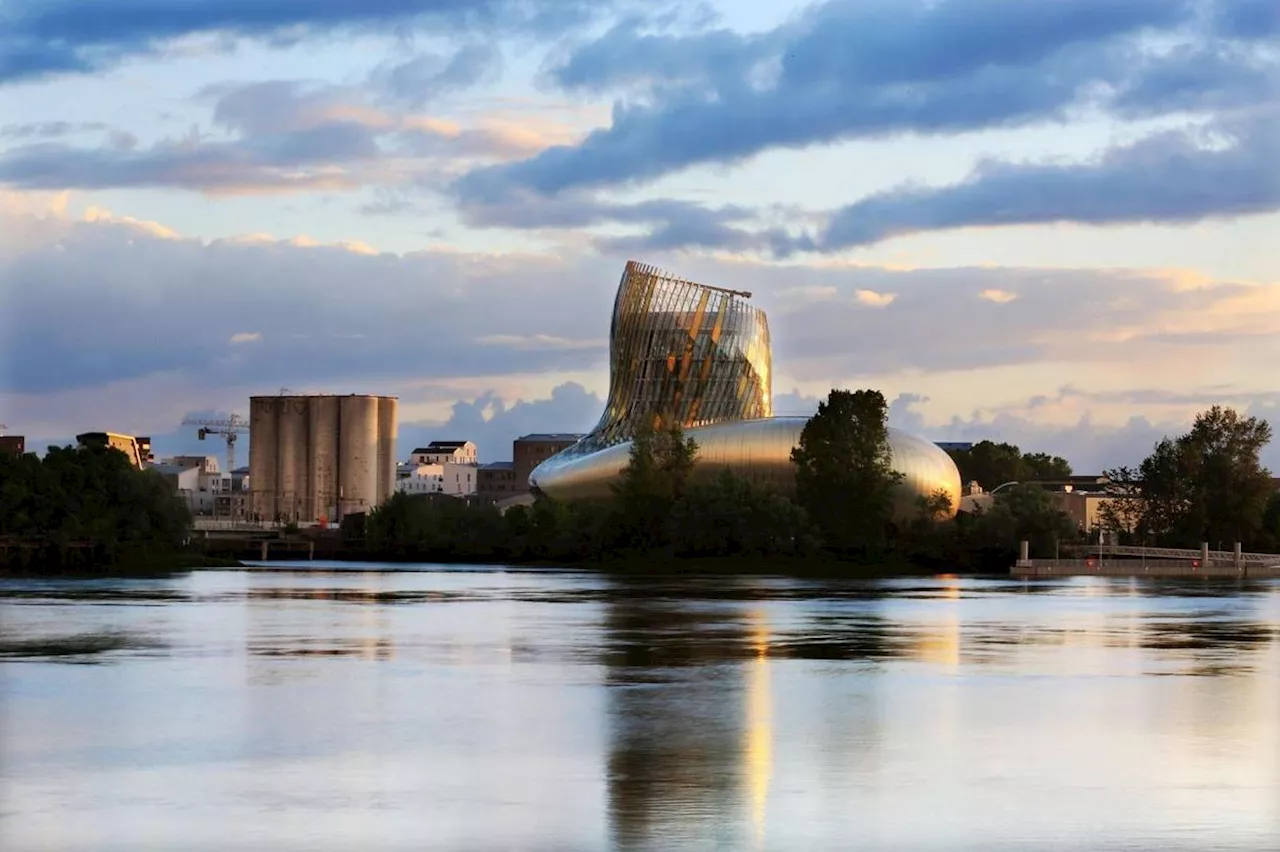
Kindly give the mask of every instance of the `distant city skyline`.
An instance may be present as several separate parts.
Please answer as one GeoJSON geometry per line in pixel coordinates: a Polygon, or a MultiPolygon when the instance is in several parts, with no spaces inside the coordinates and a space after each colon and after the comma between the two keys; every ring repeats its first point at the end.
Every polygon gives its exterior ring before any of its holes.
{"type": "MultiPolygon", "coordinates": [[[[1140,460],[1161,435],[1183,431],[1196,411],[1220,402],[1280,423],[1280,168],[1280,5],[1268,0],[1064,0],[1051,4],[958,0],[831,0],[817,3],[711,2],[692,7],[623,0],[424,0],[247,6],[216,0],[162,12],[125,0],[88,8],[60,0],[13,10],[0,46],[0,420],[37,450],[93,428],[152,435],[158,455],[200,451],[223,458],[222,447],[179,425],[184,417],[247,412],[249,396],[290,391],[389,394],[401,398],[400,453],[432,439],[474,439],[482,461],[506,460],[519,433],[589,430],[604,407],[609,305],[625,260],[634,258],[708,284],[745,288],[770,316],[777,370],[773,385],[777,413],[807,414],[830,387],[879,387],[892,402],[892,424],[937,440],[1004,440],[1066,457],[1083,473],[1140,460]]],[[[1280,445],[1263,457],[1280,470],[1280,445]]]]}

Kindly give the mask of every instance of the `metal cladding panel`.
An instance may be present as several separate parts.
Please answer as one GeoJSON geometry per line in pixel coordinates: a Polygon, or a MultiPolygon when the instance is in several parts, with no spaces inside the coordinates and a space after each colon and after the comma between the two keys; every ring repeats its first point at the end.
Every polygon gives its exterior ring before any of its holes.
{"type": "Polygon", "coordinates": [[[250,511],[264,518],[273,518],[278,476],[278,422],[276,397],[250,397],[250,448],[249,452],[251,503],[250,511]]]}
{"type": "Polygon", "coordinates": [[[307,518],[309,512],[304,503],[310,496],[309,455],[308,447],[310,423],[308,397],[281,396],[279,400],[278,436],[279,440],[279,512],[286,518],[298,520],[307,518]]]}
{"type": "Polygon", "coordinates": [[[772,415],[770,342],[766,315],[745,302],[749,294],[703,285],[676,278],[652,267],[631,261],[627,264],[615,299],[610,338],[610,387],[605,412],[597,425],[579,445],[578,452],[590,452],[630,439],[641,425],[690,428],[724,421],[762,418],[772,415]]]}
{"type": "Polygon", "coordinates": [[[341,493],[341,515],[367,511],[378,504],[378,398],[367,396],[340,397],[339,478],[341,493]]]}
{"type": "Polygon", "coordinates": [[[378,421],[377,425],[378,455],[376,494],[376,505],[383,503],[393,494],[395,483],[397,427],[398,419],[398,400],[391,397],[379,397],[378,402],[378,421]]]}
{"type": "Polygon", "coordinates": [[[337,499],[339,447],[338,443],[339,425],[339,405],[337,397],[319,396],[308,399],[309,427],[309,459],[308,468],[310,473],[307,520],[334,519],[337,499]]]}
{"type": "MultiPolygon", "coordinates": [[[[797,445],[807,417],[781,417],[755,420],[733,421],[688,429],[684,434],[698,444],[693,481],[710,481],[724,468],[749,478],[770,482],[783,493],[795,493],[795,470],[790,458],[792,448],[797,445]]],[[[629,440],[590,454],[576,455],[566,451],[540,464],[529,477],[531,486],[550,497],[563,500],[608,499],[611,495],[610,486],[628,463],[631,444],[629,440]]],[[[943,489],[951,498],[953,515],[959,504],[961,486],[959,473],[949,455],[929,442],[898,430],[888,430],[894,469],[905,475],[896,493],[895,517],[912,518],[917,511],[917,499],[943,489]]]]}

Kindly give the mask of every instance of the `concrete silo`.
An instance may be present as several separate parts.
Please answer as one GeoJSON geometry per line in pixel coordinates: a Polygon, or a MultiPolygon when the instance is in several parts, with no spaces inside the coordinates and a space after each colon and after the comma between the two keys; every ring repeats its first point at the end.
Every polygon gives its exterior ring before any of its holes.
{"type": "Polygon", "coordinates": [[[377,471],[378,453],[378,424],[379,406],[377,397],[365,396],[348,396],[340,398],[339,458],[338,469],[341,504],[340,515],[370,510],[378,504],[378,475],[377,471]]]}
{"type": "Polygon", "coordinates": [[[286,519],[296,521],[311,520],[314,516],[303,505],[304,497],[309,497],[309,439],[310,425],[308,397],[280,397],[278,411],[279,471],[278,496],[279,511],[286,519]]]}
{"type": "Polygon", "coordinates": [[[250,420],[250,478],[254,511],[262,520],[293,520],[305,524],[319,521],[338,522],[344,514],[366,511],[379,505],[394,492],[398,401],[393,397],[357,395],[339,397],[330,395],[288,396],[251,397],[250,420]]]}
{"type": "Polygon", "coordinates": [[[308,496],[309,517],[329,521],[337,518],[338,468],[339,402],[336,396],[311,397],[308,404],[310,425],[309,440],[309,454],[310,486],[308,496]]]}
{"type": "Polygon", "coordinates": [[[381,397],[378,401],[379,410],[378,423],[378,459],[376,493],[379,504],[388,499],[394,493],[396,470],[396,452],[398,413],[398,399],[391,397],[381,397]]]}
{"type": "Polygon", "coordinates": [[[272,519],[275,514],[275,491],[278,479],[278,427],[276,397],[252,397],[250,407],[250,463],[251,513],[262,519],[272,519]]]}

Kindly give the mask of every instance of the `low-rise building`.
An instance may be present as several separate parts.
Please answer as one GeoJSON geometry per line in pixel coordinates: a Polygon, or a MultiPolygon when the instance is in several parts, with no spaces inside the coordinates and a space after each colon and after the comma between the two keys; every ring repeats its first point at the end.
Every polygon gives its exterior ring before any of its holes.
{"type": "MultiPolygon", "coordinates": [[[[200,473],[198,467],[179,464],[170,464],[165,461],[149,466],[151,472],[164,478],[173,490],[187,505],[192,514],[203,514],[198,510],[202,503],[200,488],[200,473]]],[[[205,504],[211,507],[212,501],[211,496],[205,504]]]]}
{"type": "Polygon", "coordinates": [[[410,455],[410,463],[420,465],[443,464],[466,464],[475,465],[477,461],[477,447],[475,443],[468,440],[456,441],[433,441],[425,447],[415,448],[410,455]]]}
{"type": "Polygon", "coordinates": [[[232,480],[220,471],[217,458],[213,456],[180,455],[160,460],[160,464],[152,465],[152,469],[161,472],[174,482],[179,494],[184,497],[193,515],[206,516],[217,515],[219,498],[224,490],[230,490],[232,480]],[[189,473],[194,472],[193,478],[189,473]]]}
{"type": "Polygon", "coordinates": [[[403,476],[397,475],[395,490],[409,495],[436,494],[459,497],[475,496],[477,487],[477,466],[469,464],[421,464],[410,466],[403,476]]]}
{"type": "Polygon", "coordinates": [[[25,436],[11,435],[9,436],[0,436],[0,455],[22,456],[25,452],[25,436]]]}
{"type": "MultiPolygon", "coordinates": [[[[1104,523],[1106,507],[1118,498],[1109,488],[1112,480],[1102,475],[1082,475],[1055,479],[1028,480],[1022,483],[1006,483],[988,493],[972,493],[962,496],[960,509],[967,512],[986,511],[993,507],[1000,493],[1018,485],[1035,487],[1048,491],[1059,509],[1067,515],[1078,530],[1087,535],[1097,535],[1104,523]]],[[[1131,525],[1133,519],[1126,519],[1122,510],[1119,519],[1122,525],[1131,525]]]]}
{"type": "Polygon", "coordinates": [[[535,467],[545,460],[578,442],[584,435],[572,433],[534,433],[518,437],[513,443],[513,458],[514,478],[518,493],[529,492],[529,477],[535,467]]]}
{"type": "Polygon", "coordinates": [[[515,480],[514,463],[509,461],[503,461],[480,465],[477,469],[477,484],[476,495],[479,500],[488,503],[495,503],[521,492],[515,480]]]}
{"type": "Polygon", "coordinates": [[[236,520],[244,520],[249,518],[250,506],[250,482],[248,466],[242,466],[227,474],[222,474],[219,488],[215,493],[215,502],[214,513],[215,517],[224,517],[236,520]]]}
{"type": "Polygon", "coordinates": [[[134,466],[140,468],[146,467],[154,462],[150,438],[146,436],[134,436],[121,433],[107,432],[86,432],[76,436],[77,443],[81,448],[98,447],[109,447],[123,452],[134,466]]]}

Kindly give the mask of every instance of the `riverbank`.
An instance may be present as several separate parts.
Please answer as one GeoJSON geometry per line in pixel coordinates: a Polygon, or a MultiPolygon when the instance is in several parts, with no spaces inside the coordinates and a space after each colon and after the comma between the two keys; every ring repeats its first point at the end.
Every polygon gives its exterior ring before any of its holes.
{"type": "Polygon", "coordinates": [[[214,568],[244,568],[244,563],[237,559],[209,555],[193,551],[139,554],[109,562],[85,563],[29,560],[0,563],[0,577],[43,578],[119,578],[169,576],[194,570],[214,568]]]}

